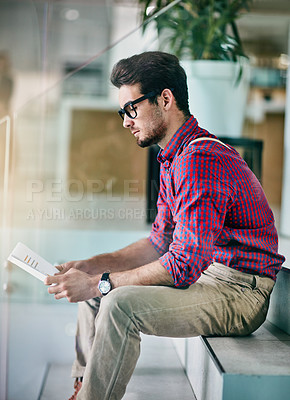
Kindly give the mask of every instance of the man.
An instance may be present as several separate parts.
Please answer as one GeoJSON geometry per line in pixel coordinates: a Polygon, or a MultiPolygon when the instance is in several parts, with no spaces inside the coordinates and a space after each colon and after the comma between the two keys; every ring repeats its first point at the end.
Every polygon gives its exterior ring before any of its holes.
{"type": "Polygon", "coordinates": [[[186,76],[175,56],[160,52],[147,52],[118,62],[112,70],[111,82],[119,88],[120,114],[124,125],[134,135],[139,146],[144,147],[157,143],[161,148],[158,158],[161,165],[158,213],[149,236],[115,253],[99,255],[87,260],[66,263],[60,267],[60,274],[46,279],[46,284],[57,284],[47,289],[58,299],[65,297],[72,302],[80,302],[76,348],[77,356],[71,375],[76,378],[75,393],[70,399],[87,400],[122,399],[139,355],[140,333],[172,337],[187,337],[201,335],[246,335],[257,329],[265,321],[271,290],[285,257],[277,254],[277,236],[273,216],[259,182],[236,151],[218,141],[214,135],[199,127],[196,120],[189,112],[186,76]]]}

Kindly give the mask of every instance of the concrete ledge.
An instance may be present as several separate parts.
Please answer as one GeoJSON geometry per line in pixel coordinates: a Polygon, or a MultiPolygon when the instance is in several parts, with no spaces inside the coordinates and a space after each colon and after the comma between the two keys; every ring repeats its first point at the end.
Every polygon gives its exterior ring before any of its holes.
{"type": "Polygon", "coordinates": [[[244,337],[199,337],[186,339],[185,369],[195,394],[198,400],[284,400],[289,398],[290,388],[290,336],[276,327],[267,320],[258,330],[251,335],[244,337]]]}
{"type": "Polygon", "coordinates": [[[283,330],[290,335],[290,269],[286,267],[282,267],[282,269],[277,276],[277,280],[271,295],[270,305],[268,313],[268,320],[278,327],[283,330]]]}

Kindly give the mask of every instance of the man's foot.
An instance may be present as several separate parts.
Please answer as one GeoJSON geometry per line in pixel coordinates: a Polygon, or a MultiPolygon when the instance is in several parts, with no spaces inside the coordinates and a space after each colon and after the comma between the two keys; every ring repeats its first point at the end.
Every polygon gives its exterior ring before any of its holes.
{"type": "Polygon", "coordinates": [[[74,387],[75,391],[73,395],[68,399],[70,400],[75,400],[77,399],[77,395],[80,390],[82,386],[82,378],[76,378],[74,383],[74,387]]]}

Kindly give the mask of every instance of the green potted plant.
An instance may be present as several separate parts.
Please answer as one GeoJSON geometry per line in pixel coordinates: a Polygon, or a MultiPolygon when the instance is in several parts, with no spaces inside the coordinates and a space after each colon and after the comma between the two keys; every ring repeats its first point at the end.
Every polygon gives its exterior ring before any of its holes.
{"type": "MultiPolygon", "coordinates": [[[[191,110],[198,119],[202,126],[221,136],[240,136],[241,134],[248,90],[249,72],[247,57],[244,51],[237,27],[236,21],[244,12],[248,11],[253,0],[181,0],[171,7],[172,0],[137,0],[141,6],[142,20],[146,23],[150,19],[155,21],[161,49],[175,54],[180,58],[188,77],[189,94],[191,110]],[[231,122],[229,116],[234,117],[231,122]],[[166,6],[166,11],[161,13],[166,6]]],[[[149,24],[145,23],[144,32],[149,24]]]]}

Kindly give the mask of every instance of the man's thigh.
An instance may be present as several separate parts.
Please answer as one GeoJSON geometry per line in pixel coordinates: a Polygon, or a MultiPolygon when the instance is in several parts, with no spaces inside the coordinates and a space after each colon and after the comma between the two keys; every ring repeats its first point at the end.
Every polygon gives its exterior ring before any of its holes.
{"type": "Polygon", "coordinates": [[[115,289],[101,300],[111,307],[121,307],[143,333],[160,336],[179,337],[186,337],[202,335],[243,335],[248,334],[258,328],[265,319],[267,311],[268,303],[263,296],[253,292],[249,285],[240,285],[230,282],[218,280],[214,277],[203,274],[199,280],[189,287],[184,289],[161,286],[128,286],[115,289]]]}

